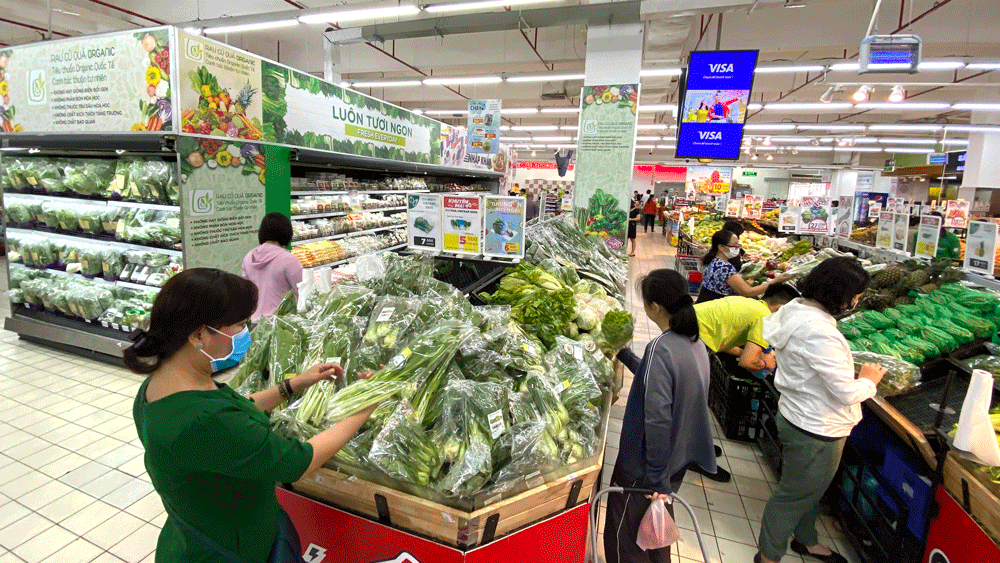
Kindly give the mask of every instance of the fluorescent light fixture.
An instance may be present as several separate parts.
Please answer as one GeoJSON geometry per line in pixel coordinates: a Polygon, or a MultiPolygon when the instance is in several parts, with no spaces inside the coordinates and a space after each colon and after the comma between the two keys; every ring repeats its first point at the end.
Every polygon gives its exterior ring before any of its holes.
{"type": "Polygon", "coordinates": [[[898,103],[886,102],[866,102],[857,104],[855,107],[860,110],[873,110],[884,109],[896,111],[907,110],[917,111],[940,110],[951,108],[951,104],[944,102],[902,102],[898,103]]]}
{"type": "Polygon", "coordinates": [[[556,131],[560,128],[555,125],[519,125],[517,126],[512,126],[510,130],[519,131],[556,131]]]}
{"type": "Polygon", "coordinates": [[[499,76],[458,77],[435,77],[424,79],[422,84],[429,85],[455,85],[478,84],[497,84],[504,80],[499,76]]]}
{"type": "Polygon", "coordinates": [[[947,131],[974,132],[1000,132],[1000,126],[976,125],[947,125],[947,131]]]}
{"type": "Polygon", "coordinates": [[[637,141],[658,141],[662,140],[662,138],[658,136],[639,136],[635,137],[636,142],[637,141]]]}
{"type": "Polygon", "coordinates": [[[302,16],[297,19],[303,23],[310,24],[332,22],[340,22],[384,18],[414,15],[419,14],[421,10],[417,5],[401,5],[396,6],[335,11],[326,12],[302,16]]]}
{"type": "Polygon", "coordinates": [[[934,149],[929,148],[911,147],[886,147],[883,151],[893,153],[916,154],[927,154],[935,152],[934,149]]]}
{"type": "Polygon", "coordinates": [[[975,110],[996,111],[1000,110],[1000,103],[964,102],[952,104],[952,109],[959,110],[975,110]]]}
{"type": "Polygon", "coordinates": [[[834,152],[848,152],[869,153],[873,153],[882,152],[882,148],[878,147],[834,147],[834,152]]]}
{"type": "Polygon", "coordinates": [[[535,82],[555,82],[560,81],[583,80],[586,74],[579,73],[574,74],[551,74],[529,75],[513,75],[505,77],[506,81],[514,83],[535,82]]]}
{"type": "Polygon", "coordinates": [[[863,85],[858,88],[858,90],[852,95],[852,99],[856,102],[867,102],[870,98],[871,95],[874,90],[872,86],[867,85],[863,85]]]}
{"type": "Polygon", "coordinates": [[[682,71],[680,68],[653,68],[649,69],[642,69],[639,76],[644,77],[669,76],[679,76],[682,71]]]}
{"type": "Polygon", "coordinates": [[[555,114],[576,114],[580,113],[580,108],[542,108],[540,113],[555,114]]]}
{"type": "Polygon", "coordinates": [[[918,66],[918,71],[931,70],[952,70],[964,68],[967,65],[961,61],[921,61],[918,66]]]}
{"type": "Polygon", "coordinates": [[[863,125],[839,124],[799,124],[797,126],[798,130],[803,131],[817,130],[818,131],[832,131],[855,132],[864,132],[867,126],[863,125]]]}
{"type": "Polygon", "coordinates": [[[746,124],[743,128],[747,131],[790,131],[795,129],[797,125],[790,123],[776,123],[772,124],[746,124]]]}
{"type": "Polygon", "coordinates": [[[572,137],[568,136],[541,136],[537,137],[534,137],[533,141],[542,142],[567,142],[572,140],[572,137]]]}
{"type": "Polygon", "coordinates": [[[947,139],[940,142],[943,145],[966,146],[969,146],[969,141],[961,139],[947,139]]]}
{"type": "Polygon", "coordinates": [[[525,115],[536,114],[539,112],[538,108],[501,108],[501,113],[511,115],[525,115]]]}
{"type": "Polygon", "coordinates": [[[870,137],[860,137],[838,138],[825,137],[820,139],[820,142],[825,143],[844,141],[847,141],[854,144],[873,144],[878,142],[878,139],[870,137]]]}
{"type": "Polygon", "coordinates": [[[506,142],[516,143],[521,142],[523,143],[532,141],[532,138],[528,137],[523,137],[503,136],[502,140],[506,142]]]}
{"type": "Polygon", "coordinates": [[[907,93],[904,87],[900,85],[895,85],[892,89],[890,94],[887,100],[892,103],[899,103],[905,101],[907,93]]]}
{"type": "Polygon", "coordinates": [[[351,83],[351,86],[355,88],[373,88],[396,87],[413,87],[422,85],[422,80],[402,80],[400,81],[376,81],[364,82],[362,81],[351,83]]]}
{"type": "Polygon", "coordinates": [[[754,147],[753,151],[754,150],[757,151],[775,151],[779,148],[775,146],[767,146],[761,145],[763,146],[754,147]]]}
{"type": "Polygon", "coordinates": [[[576,131],[580,128],[577,126],[559,126],[559,130],[568,131],[576,131]]]}
{"type": "Polygon", "coordinates": [[[267,22],[262,22],[206,28],[204,30],[206,34],[215,34],[234,33],[291,27],[299,25],[299,20],[282,20],[267,22]]]}
{"type": "Polygon", "coordinates": [[[813,146],[808,145],[804,146],[799,146],[795,147],[797,150],[807,152],[828,152],[834,149],[834,147],[826,146],[813,146]]]}
{"type": "Polygon", "coordinates": [[[765,105],[764,110],[806,111],[843,110],[851,109],[854,106],[850,103],[845,102],[829,103],[817,103],[779,102],[773,102],[765,105]]]}
{"type": "Polygon", "coordinates": [[[183,28],[183,31],[189,34],[196,35],[201,35],[203,31],[203,29],[202,28],[190,27],[185,27],[187,28],[183,28]]]}
{"type": "Polygon", "coordinates": [[[938,131],[942,129],[943,125],[927,124],[873,124],[868,126],[870,131],[874,132],[879,131],[938,131]]]}
{"type": "Polygon", "coordinates": [[[806,137],[801,137],[775,136],[770,138],[773,142],[778,143],[809,143],[810,138],[806,137]]]}
{"type": "Polygon", "coordinates": [[[966,68],[970,70],[1000,70],[1000,62],[974,62],[966,65],[966,68]]]}
{"type": "Polygon", "coordinates": [[[749,103],[746,108],[750,111],[755,111],[759,110],[763,108],[763,105],[759,103],[749,103]]]}
{"type": "Polygon", "coordinates": [[[656,145],[657,149],[662,150],[669,150],[676,149],[676,145],[656,145]]]}
{"type": "Polygon", "coordinates": [[[550,144],[546,145],[548,148],[559,149],[567,148],[569,149],[576,148],[576,144],[550,144]]]}
{"type": "Polygon", "coordinates": [[[423,114],[430,115],[446,116],[459,115],[467,115],[469,111],[465,110],[425,110],[423,114]]]}
{"type": "Polygon", "coordinates": [[[423,9],[429,13],[442,13],[462,11],[476,11],[532,4],[548,3],[556,0],[482,0],[484,1],[464,2],[429,5],[423,9]]]}
{"type": "Polygon", "coordinates": [[[422,115],[424,114],[424,110],[420,109],[419,109],[412,110],[413,113],[418,115],[422,115]]]}
{"type": "Polygon", "coordinates": [[[666,124],[640,124],[636,126],[636,130],[654,130],[666,128],[669,126],[666,124]]]}
{"type": "Polygon", "coordinates": [[[813,72],[820,72],[826,69],[826,67],[821,65],[800,65],[798,66],[759,66],[755,68],[755,73],[765,74],[782,73],[813,72]]]}
{"type": "Polygon", "coordinates": [[[654,104],[644,105],[640,104],[638,108],[640,112],[657,112],[676,111],[676,105],[670,104],[654,104]]]}
{"type": "Polygon", "coordinates": [[[859,64],[856,62],[853,63],[836,63],[830,66],[828,70],[835,71],[859,71],[859,64]]]}
{"type": "Polygon", "coordinates": [[[937,139],[913,138],[894,138],[888,137],[886,138],[881,138],[877,141],[882,144],[901,144],[908,145],[912,144],[919,145],[933,145],[938,143],[937,139]]]}

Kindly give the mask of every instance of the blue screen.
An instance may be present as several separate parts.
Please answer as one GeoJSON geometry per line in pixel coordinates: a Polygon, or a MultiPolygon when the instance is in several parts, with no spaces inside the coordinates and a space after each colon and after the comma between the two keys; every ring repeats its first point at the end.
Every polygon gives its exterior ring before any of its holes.
{"type": "Polygon", "coordinates": [[[743,135],[746,106],[749,102],[759,51],[704,51],[691,53],[684,98],[679,108],[678,119],[679,124],[676,157],[683,158],[738,159],[743,135]]]}

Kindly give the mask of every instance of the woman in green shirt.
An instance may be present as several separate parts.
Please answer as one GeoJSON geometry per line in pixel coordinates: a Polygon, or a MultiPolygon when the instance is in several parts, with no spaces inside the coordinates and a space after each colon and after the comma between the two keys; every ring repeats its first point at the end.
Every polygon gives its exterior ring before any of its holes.
{"type": "Polygon", "coordinates": [[[126,366],[135,373],[149,374],[134,400],[133,415],[140,440],[145,448],[145,468],[168,513],[157,544],[155,561],[177,563],[229,561],[222,554],[252,563],[271,561],[280,526],[291,524],[279,506],[274,490],[277,483],[297,481],[333,457],[372,413],[374,406],[355,414],[303,443],[274,433],[265,414],[278,406],[290,392],[299,392],[320,381],[342,376],[344,370],[334,363],[321,363],[290,379],[288,386],[278,385],[245,398],[211,378],[214,371],[237,364],[251,341],[246,324],[256,307],[257,288],[247,280],[217,269],[197,268],[184,271],[167,282],[153,304],[149,331],[138,335],[124,356],[126,366]]]}

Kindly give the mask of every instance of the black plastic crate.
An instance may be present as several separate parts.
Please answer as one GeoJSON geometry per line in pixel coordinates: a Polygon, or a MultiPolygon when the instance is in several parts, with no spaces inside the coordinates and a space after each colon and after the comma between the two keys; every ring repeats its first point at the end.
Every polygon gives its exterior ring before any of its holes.
{"type": "Polygon", "coordinates": [[[743,369],[748,377],[735,376],[728,371],[718,356],[713,356],[711,363],[710,382],[708,404],[718,420],[727,439],[756,442],[759,432],[758,424],[762,407],[761,402],[763,391],[763,384],[743,369]]]}

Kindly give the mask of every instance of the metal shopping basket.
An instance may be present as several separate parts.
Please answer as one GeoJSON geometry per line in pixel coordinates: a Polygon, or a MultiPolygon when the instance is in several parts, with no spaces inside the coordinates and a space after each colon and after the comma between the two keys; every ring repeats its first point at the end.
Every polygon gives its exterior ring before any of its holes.
{"type": "Polygon", "coordinates": [[[677,254],[675,260],[675,270],[687,279],[689,284],[689,293],[692,295],[697,295],[699,291],[702,280],[702,274],[700,270],[701,264],[701,256],[682,254],[677,254]]]}
{"type": "MultiPolygon", "coordinates": [[[[636,488],[610,487],[598,491],[591,507],[590,522],[590,530],[591,558],[590,563],[601,563],[598,554],[598,513],[602,498],[611,493],[619,494],[630,493],[649,495],[656,492],[648,489],[636,488]]],[[[673,502],[678,502],[689,512],[703,557],[703,561],[707,563],[711,561],[704,543],[697,517],[689,504],[676,494],[672,494],[673,502]]]]}

